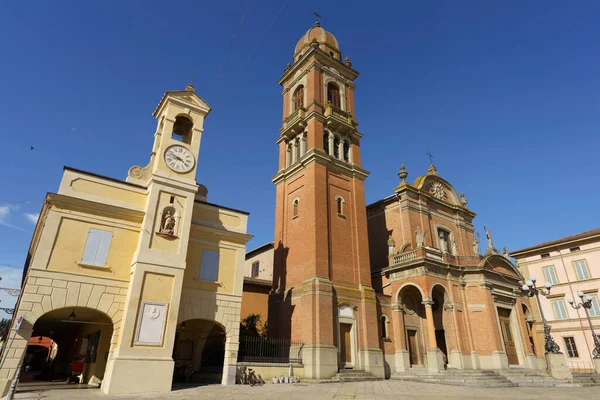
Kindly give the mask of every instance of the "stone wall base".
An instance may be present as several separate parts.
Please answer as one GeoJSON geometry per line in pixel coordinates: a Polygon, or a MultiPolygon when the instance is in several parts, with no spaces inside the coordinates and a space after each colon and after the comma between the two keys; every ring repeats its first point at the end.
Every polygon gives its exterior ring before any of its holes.
{"type": "Polygon", "coordinates": [[[410,368],[410,356],[408,351],[406,350],[397,350],[395,354],[395,371],[398,372],[407,372],[410,368]]]}
{"type": "Polygon", "coordinates": [[[305,378],[312,379],[323,379],[330,378],[338,372],[338,352],[337,347],[330,345],[325,345],[314,344],[310,345],[305,345],[302,351],[305,378]]]}
{"type": "Polygon", "coordinates": [[[434,350],[427,351],[426,357],[427,359],[427,367],[429,372],[438,372],[444,370],[444,366],[443,357],[441,351],[436,349],[434,350]]]}
{"type": "Polygon", "coordinates": [[[174,367],[174,362],[171,358],[167,359],[161,359],[129,358],[125,359],[119,358],[108,360],[104,379],[101,388],[105,394],[111,394],[156,393],[163,393],[171,391],[172,382],[174,367]]]}
{"type": "Polygon", "coordinates": [[[596,373],[599,374],[600,374],[600,358],[593,358],[592,361],[595,368],[596,373]]]}
{"type": "Polygon", "coordinates": [[[566,363],[566,359],[563,353],[557,354],[547,353],[546,358],[548,368],[548,372],[553,378],[563,380],[567,380],[572,381],[573,379],[572,373],[566,363]]]}
{"type": "Polygon", "coordinates": [[[382,349],[359,349],[359,358],[361,361],[360,366],[367,372],[384,380],[385,376],[384,359],[382,349]]]}

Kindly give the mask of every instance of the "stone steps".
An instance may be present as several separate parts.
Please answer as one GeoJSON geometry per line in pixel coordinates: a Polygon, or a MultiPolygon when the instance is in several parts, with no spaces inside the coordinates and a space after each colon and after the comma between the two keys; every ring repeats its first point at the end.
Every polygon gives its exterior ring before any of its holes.
{"type": "Polygon", "coordinates": [[[333,382],[350,382],[373,381],[381,380],[381,379],[363,370],[347,369],[343,369],[345,370],[341,370],[328,381],[333,382]]]}
{"type": "Polygon", "coordinates": [[[600,386],[600,375],[595,373],[573,373],[574,382],[580,384],[585,387],[594,386],[600,386]]]}
{"type": "Polygon", "coordinates": [[[404,373],[396,373],[391,376],[392,379],[430,383],[444,384],[458,386],[486,387],[580,387],[585,384],[590,386],[595,385],[594,379],[583,378],[586,382],[572,382],[554,379],[543,371],[523,370],[463,370],[451,369],[434,373],[429,372],[425,369],[418,368],[404,373]]]}

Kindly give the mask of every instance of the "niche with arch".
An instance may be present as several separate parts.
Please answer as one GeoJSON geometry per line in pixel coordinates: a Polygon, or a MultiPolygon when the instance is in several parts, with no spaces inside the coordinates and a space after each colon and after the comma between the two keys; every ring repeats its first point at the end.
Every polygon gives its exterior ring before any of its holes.
{"type": "Polygon", "coordinates": [[[161,219],[159,231],[155,233],[161,237],[170,238],[177,238],[177,225],[178,216],[175,207],[171,206],[166,206],[163,210],[161,214],[161,219]]]}
{"type": "Polygon", "coordinates": [[[173,126],[173,129],[171,137],[174,140],[188,144],[191,144],[193,123],[187,116],[182,115],[175,117],[175,122],[173,126]]]}

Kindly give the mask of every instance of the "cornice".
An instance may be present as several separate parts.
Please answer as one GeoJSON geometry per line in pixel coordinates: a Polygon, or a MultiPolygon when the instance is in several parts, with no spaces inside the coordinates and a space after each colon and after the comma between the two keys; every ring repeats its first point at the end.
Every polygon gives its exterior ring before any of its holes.
{"type": "Polygon", "coordinates": [[[113,217],[134,222],[141,223],[145,215],[144,211],[137,210],[88,200],[80,198],[57,194],[48,194],[47,199],[50,205],[60,208],[65,208],[90,214],[101,215],[109,217],[113,217]]]}
{"type": "Polygon", "coordinates": [[[307,64],[319,64],[314,60],[310,60],[311,56],[315,56],[322,64],[335,67],[335,69],[344,75],[346,79],[354,80],[359,74],[359,72],[352,68],[345,65],[343,62],[333,58],[318,47],[310,46],[309,50],[303,54],[302,58],[289,67],[278,80],[278,84],[283,85],[284,82],[299,69],[307,64]]]}
{"type": "Polygon", "coordinates": [[[330,171],[335,172],[364,181],[368,177],[369,172],[353,164],[350,164],[336,160],[331,156],[321,153],[321,151],[315,149],[311,149],[304,155],[293,165],[280,171],[272,177],[272,182],[277,185],[295,175],[309,165],[314,162],[318,163],[327,167],[330,171]]]}

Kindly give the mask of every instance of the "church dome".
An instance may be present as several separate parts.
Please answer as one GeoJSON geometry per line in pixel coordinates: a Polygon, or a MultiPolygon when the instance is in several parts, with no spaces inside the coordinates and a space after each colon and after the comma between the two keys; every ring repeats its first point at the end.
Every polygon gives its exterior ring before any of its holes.
{"type": "Polygon", "coordinates": [[[334,35],[322,28],[317,20],[312,28],[309,29],[300,39],[297,43],[294,54],[294,61],[297,61],[308,49],[315,40],[318,43],[318,47],[335,58],[339,60],[341,59],[341,54],[338,42],[334,35]]]}

